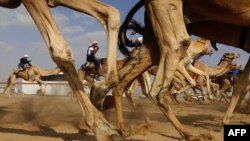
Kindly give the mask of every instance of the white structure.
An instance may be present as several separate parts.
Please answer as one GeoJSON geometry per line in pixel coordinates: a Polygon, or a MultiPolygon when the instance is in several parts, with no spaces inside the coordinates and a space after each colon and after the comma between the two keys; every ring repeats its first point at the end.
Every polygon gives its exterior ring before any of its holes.
{"type": "MultiPolygon", "coordinates": [[[[41,77],[45,84],[44,87],[45,91],[45,95],[68,95],[72,93],[72,91],[68,83],[65,79],[63,74],[61,72],[60,74],[51,76],[41,77]]],[[[38,94],[38,93],[40,89],[39,84],[38,86],[37,82],[26,81],[22,79],[18,79],[15,85],[12,89],[12,93],[14,93],[19,94],[17,93],[24,94],[38,94]]],[[[0,93],[2,93],[5,86],[6,86],[6,82],[0,82],[0,93]]],[[[84,88],[87,94],[91,91],[90,90],[86,85],[86,83],[88,82],[84,81],[84,88]]]]}
{"type": "MultiPolygon", "coordinates": [[[[45,95],[67,95],[71,93],[71,89],[67,81],[44,81],[45,83],[45,95]]],[[[26,94],[37,94],[40,88],[38,84],[35,82],[33,82],[22,80],[20,86],[21,84],[20,91],[21,93],[26,94]]]]}

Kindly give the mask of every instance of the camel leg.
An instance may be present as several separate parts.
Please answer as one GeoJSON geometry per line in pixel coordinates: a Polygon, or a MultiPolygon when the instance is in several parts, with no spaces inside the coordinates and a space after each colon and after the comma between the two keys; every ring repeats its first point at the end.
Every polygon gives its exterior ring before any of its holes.
{"type": "Polygon", "coordinates": [[[162,91],[161,91],[159,95],[157,97],[157,102],[156,104],[163,113],[170,121],[180,134],[182,137],[188,140],[192,140],[193,139],[193,135],[183,127],[183,126],[174,114],[171,108],[167,99],[166,100],[166,95],[167,89],[166,89],[162,91]]]}
{"type": "Polygon", "coordinates": [[[130,84],[128,89],[125,91],[125,95],[129,103],[135,108],[136,106],[135,102],[133,100],[132,95],[138,86],[138,80],[135,80],[131,83],[133,84],[130,84]]]}
{"type": "Polygon", "coordinates": [[[85,77],[85,71],[81,68],[79,68],[78,72],[78,76],[81,82],[82,81],[83,81],[85,77]]]}
{"type": "Polygon", "coordinates": [[[238,100],[240,99],[246,95],[250,88],[250,62],[249,59],[239,79],[235,84],[233,87],[233,92],[230,103],[223,119],[223,124],[228,124],[229,122],[230,117],[231,117],[234,110],[237,104],[237,103],[241,102],[238,100]],[[244,84],[244,86],[241,85],[244,84]]]}
{"type": "Polygon", "coordinates": [[[149,96],[149,92],[151,88],[151,82],[149,73],[146,70],[143,74],[138,76],[137,79],[138,80],[133,81],[133,82],[130,86],[128,90],[127,89],[125,93],[127,98],[129,102],[129,103],[133,105],[134,108],[136,105],[133,100],[132,97],[132,95],[137,87],[138,87],[139,82],[140,83],[142,91],[142,94],[148,97],[149,96]]]}
{"type": "Polygon", "coordinates": [[[4,89],[3,94],[7,94],[10,98],[10,91],[11,89],[16,83],[17,76],[14,74],[13,74],[8,78],[7,83],[4,89]]]}
{"type": "Polygon", "coordinates": [[[191,77],[187,71],[187,69],[189,65],[188,65],[186,69],[185,67],[181,62],[178,67],[178,69],[184,77],[185,78],[186,78],[190,85],[192,87],[196,86],[196,84],[195,80],[191,77]]]}
{"type": "Polygon", "coordinates": [[[42,80],[38,78],[33,78],[35,79],[34,82],[35,80],[38,84],[40,88],[38,92],[38,95],[45,95],[45,84],[42,80]]]}
{"type": "Polygon", "coordinates": [[[139,76],[139,82],[140,82],[143,94],[147,96],[148,98],[149,94],[151,87],[151,81],[150,76],[148,72],[149,71],[145,71],[141,76],[140,78],[139,76]]]}
{"type": "Polygon", "coordinates": [[[215,83],[211,82],[210,83],[212,94],[214,94],[218,101],[219,97],[219,85],[215,83]]]}
{"type": "MultiPolygon", "coordinates": [[[[117,122],[119,128],[124,128],[124,123],[122,111],[122,106],[121,101],[122,95],[126,89],[126,88],[130,83],[135,78],[151,65],[151,58],[148,51],[145,47],[143,47],[142,45],[141,50],[138,55],[139,56],[138,58],[140,63],[133,67],[132,67],[133,69],[122,78],[124,79],[121,79],[117,86],[113,88],[112,92],[115,99],[115,106],[116,110],[117,122]]],[[[120,70],[119,73],[120,75],[120,70]]]]}
{"type": "Polygon", "coordinates": [[[230,88],[232,87],[228,85],[232,85],[230,84],[227,85],[224,83],[222,88],[220,89],[220,93],[226,102],[227,103],[229,103],[228,96],[227,98],[226,91],[230,88]]]}
{"type": "Polygon", "coordinates": [[[185,29],[185,25],[183,19],[181,19],[182,15],[182,1],[175,1],[170,4],[171,1],[167,0],[163,1],[159,0],[154,0],[152,1],[145,1],[145,9],[148,15],[152,15],[148,17],[155,36],[160,49],[160,57],[159,67],[150,93],[151,96],[156,97],[159,93],[161,91],[162,87],[166,87],[168,90],[171,83],[177,65],[180,60],[184,48],[184,51],[188,47],[190,43],[190,39],[185,29]],[[175,10],[174,12],[170,10],[171,4],[175,10]],[[173,22],[178,20],[178,24],[173,22]]]}
{"type": "Polygon", "coordinates": [[[157,40],[157,44],[160,46],[161,58],[158,71],[150,93],[151,96],[157,98],[158,105],[165,115],[171,122],[178,131],[182,137],[187,139],[191,139],[192,135],[187,131],[186,131],[182,125],[173,113],[167,101],[163,100],[164,96],[160,97],[160,93],[163,89],[169,93],[169,88],[173,78],[174,73],[179,62],[181,58],[183,52],[189,44],[190,42],[188,35],[186,31],[182,31],[173,35],[170,34],[172,33],[181,31],[177,29],[185,29],[183,19],[178,19],[172,20],[181,22],[181,24],[172,24],[171,27],[173,28],[169,28],[171,23],[166,17],[184,17],[181,15],[174,15],[175,14],[183,14],[181,13],[177,13],[182,11],[182,1],[170,1],[174,3],[171,3],[170,5],[168,0],[152,0],[148,1],[145,1],[145,8],[148,15],[153,15],[150,18],[151,25],[157,40]],[[171,11],[169,6],[173,4],[175,11],[171,11]],[[174,14],[170,16],[169,13],[174,14]],[[174,37],[179,39],[173,39],[174,37]],[[172,37],[171,39],[168,37],[172,37]],[[179,26],[177,27],[174,26],[179,26]]]}
{"type": "Polygon", "coordinates": [[[118,10],[113,7],[96,0],[92,1],[88,0],[48,0],[48,4],[53,7],[56,6],[64,6],[80,12],[82,12],[91,16],[95,17],[103,26],[106,31],[107,35],[108,51],[107,57],[108,63],[106,82],[104,83],[111,83],[111,85],[116,84],[118,81],[117,71],[116,58],[117,54],[118,34],[120,23],[120,14],[118,10]]]}
{"type": "Polygon", "coordinates": [[[208,98],[209,100],[213,100],[214,98],[212,94],[211,93],[210,83],[210,79],[208,75],[202,71],[196,68],[192,65],[191,64],[187,66],[187,68],[188,70],[193,72],[197,74],[205,76],[206,80],[206,84],[207,88],[208,98]]]}
{"type": "Polygon", "coordinates": [[[114,137],[120,137],[119,133],[118,133],[116,128],[106,121],[104,117],[90,102],[88,97],[85,93],[81,82],[78,76],[74,65],[74,61],[73,57],[72,52],[63,37],[55,23],[49,10],[47,5],[46,0],[23,0],[22,2],[32,17],[38,28],[41,34],[44,39],[53,60],[63,72],[69,83],[82,109],[85,118],[85,122],[88,127],[94,131],[97,141],[106,141],[110,140],[114,137]]]}

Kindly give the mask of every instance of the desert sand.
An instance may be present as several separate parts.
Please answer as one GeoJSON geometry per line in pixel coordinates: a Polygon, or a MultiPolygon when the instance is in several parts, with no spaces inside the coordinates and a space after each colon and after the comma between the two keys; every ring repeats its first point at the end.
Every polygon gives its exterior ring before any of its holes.
{"type": "MultiPolygon", "coordinates": [[[[5,95],[0,95],[0,141],[96,141],[92,132],[83,133],[86,129],[83,123],[83,118],[80,107],[74,97],[68,96],[46,96],[24,95],[14,95],[10,98],[5,95]]],[[[127,129],[131,131],[133,134],[125,138],[126,141],[177,141],[182,140],[180,136],[176,130],[158,108],[151,103],[147,98],[139,97],[134,97],[136,104],[135,108],[131,107],[125,98],[123,101],[124,110],[123,108],[127,129]]],[[[182,101],[180,105],[171,104],[172,109],[184,126],[195,135],[207,133],[210,133],[214,141],[223,141],[223,126],[221,126],[221,121],[227,108],[227,104],[223,102],[221,103],[215,102],[193,103],[182,101]]],[[[250,115],[236,112],[231,119],[231,123],[245,124],[250,123],[250,115]]],[[[103,112],[109,122],[115,125],[116,123],[114,108],[103,112]]]]}

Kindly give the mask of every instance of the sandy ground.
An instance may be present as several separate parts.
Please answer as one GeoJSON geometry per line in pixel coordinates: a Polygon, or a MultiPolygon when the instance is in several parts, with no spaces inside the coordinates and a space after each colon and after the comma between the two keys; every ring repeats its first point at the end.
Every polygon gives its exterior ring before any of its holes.
{"type": "MultiPolygon", "coordinates": [[[[10,99],[5,95],[0,95],[1,102],[0,103],[0,141],[94,141],[95,139],[92,133],[84,134],[80,132],[84,128],[83,120],[80,108],[78,104],[74,98],[67,96],[45,96],[15,95],[10,99]]],[[[181,137],[175,129],[158,108],[153,105],[145,98],[135,97],[135,101],[138,107],[132,108],[124,98],[123,102],[124,108],[124,114],[126,122],[126,126],[132,128],[134,134],[126,138],[126,141],[174,141],[181,140],[181,137]]],[[[223,128],[220,124],[227,107],[225,103],[206,103],[200,104],[183,102],[179,105],[171,105],[175,114],[187,129],[195,135],[206,133],[210,133],[215,141],[223,141],[223,128]]],[[[250,114],[245,114],[235,113],[232,118],[231,123],[250,123],[250,114]]],[[[113,108],[104,112],[105,116],[109,122],[115,125],[115,113],[113,108]]]]}

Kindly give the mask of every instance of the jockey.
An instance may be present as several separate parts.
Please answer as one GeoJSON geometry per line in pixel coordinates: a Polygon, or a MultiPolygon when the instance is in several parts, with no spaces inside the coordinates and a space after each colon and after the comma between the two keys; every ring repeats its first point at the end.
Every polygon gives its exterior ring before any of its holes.
{"type": "Polygon", "coordinates": [[[87,61],[92,63],[93,62],[95,66],[97,72],[99,73],[98,69],[99,69],[100,64],[96,57],[95,56],[95,55],[99,49],[98,43],[99,42],[95,41],[88,47],[87,54],[87,61]]]}
{"type": "Polygon", "coordinates": [[[30,62],[32,61],[30,60],[28,60],[28,54],[25,54],[20,60],[19,65],[18,63],[18,67],[20,70],[24,70],[28,67],[31,67],[32,66],[30,62]]]}
{"type": "Polygon", "coordinates": [[[143,42],[143,37],[139,36],[141,37],[138,37],[135,41],[135,43],[140,44],[144,43],[143,42]]]}
{"type": "MultiPolygon", "coordinates": [[[[128,46],[132,47],[136,47],[140,48],[142,45],[143,41],[143,37],[141,36],[139,37],[135,40],[133,41],[134,40],[129,40],[128,44],[127,42],[128,46]]],[[[133,31],[132,31],[130,35],[134,35],[138,32],[133,31]]]]}
{"type": "Polygon", "coordinates": [[[232,67],[230,72],[229,73],[231,76],[231,80],[234,81],[235,76],[239,75],[242,71],[241,68],[243,66],[236,64],[233,63],[231,67],[232,67]]]}

